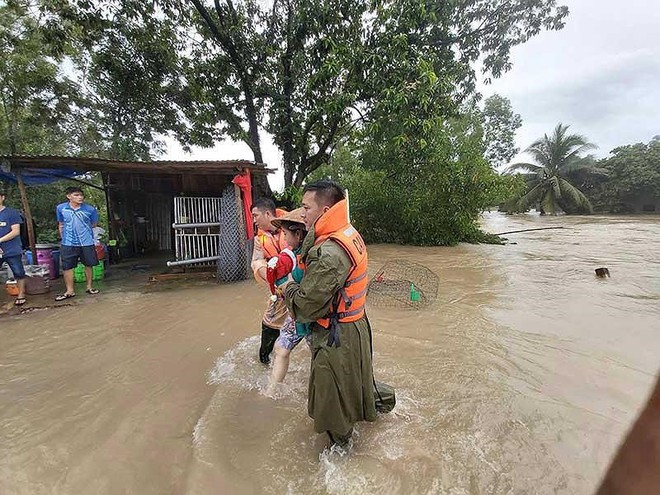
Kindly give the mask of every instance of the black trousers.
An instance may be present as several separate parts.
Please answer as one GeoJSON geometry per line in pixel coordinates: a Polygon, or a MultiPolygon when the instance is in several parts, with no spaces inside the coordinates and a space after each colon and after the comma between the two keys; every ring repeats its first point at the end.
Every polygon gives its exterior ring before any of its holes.
{"type": "Polygon", "coordinates": [[[269,364],[270,360],[270,355],[272,351],[276,341],[279,336],[280,330],[269,327],[262,322],[261,343],[259,354],[259,358],[262,364],[269,364]]]}

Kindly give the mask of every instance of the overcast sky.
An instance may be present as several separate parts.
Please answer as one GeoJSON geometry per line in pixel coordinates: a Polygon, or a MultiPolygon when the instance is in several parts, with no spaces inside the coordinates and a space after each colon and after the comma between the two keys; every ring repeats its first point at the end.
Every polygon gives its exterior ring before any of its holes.
{"type": "Polygon", "coordinates": [[[571,131],[582,134],[599,147],[593,154],[604,157],[615,147],[642,141],[646,142],[656,135],[660,135],[660,0],[564,0],[570,11],[564,30],[543,33],[513,50],[513,69],[491,85],[481,89],[485,97],[496,92],[511,99],[514,110],[522,116],[523,124],[517,135],[517,144],[522,150],[545,133],[550,133],[558,122],[571,125],[571,131]]]}
{"type": "MultiPolygon", "coordinates": [[[[599,147],[594,153],[600,157],[605,156],[616,146],[649,141],[654,135],[660,135],[660,0],[565,0],[558,2],[569,7],[570,13],[564,30],[543,33],[512,51],[513,69],[492,84],[479,88],[485,97],[496,92],[511,99],[514,111],[522,116],[523,124],[517,135],[517,144],[522,150],[545,133],[550,133],[558,122],[571,125],[571,131],[582,134],[599,147]]],[[[226,142],[208,150],[195,149],[192,154],[185,154],[175,142],[168,140],[167,159],[253,159],[250,149],[245,144],[226,142]]],[[[263,151],[265,160],[271,168],[281,167],[281,155],[264,133],[263,151]]],[[[281,172],[270,178],[271,186],[276,189],[282,189],[283,180],[281,172]]]]}

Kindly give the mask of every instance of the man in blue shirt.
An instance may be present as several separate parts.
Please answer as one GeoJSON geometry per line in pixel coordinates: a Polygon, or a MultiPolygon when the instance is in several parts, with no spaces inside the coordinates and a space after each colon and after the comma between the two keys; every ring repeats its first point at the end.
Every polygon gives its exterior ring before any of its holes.
{"type": "Polygon", "coordinates": [[[26,303],[25,294],[25,281],[26,275],[22,261],[22,245],[20,237],[20,226],[22,222],[22,218],[20,214],[17,210],[3,206],[6,196],[4,192],[0,190],[0,268],[4,262],[8,264],[16,280],[19,291],[18,297],[15,301],[15,305],[20,306],[26,303]]]}
{"type": "Polygon", "coordinates": [[[57,206],[56,212],[61,240],[61,262],[66,288],[66,292],[57,296],[55,301],[61,301],[75,296],[73,270],[80,260],[85,266],[86,282],[86,293],[91,294],[98,294],[99,290],[92,287],[92,267],[98,265],[98,260],[94,241],[93,228],[98,224],[98,211],[92,206],[84,203],[84,193],[79,187],[70,187],[65,191],[68,201],[57,206]]]}

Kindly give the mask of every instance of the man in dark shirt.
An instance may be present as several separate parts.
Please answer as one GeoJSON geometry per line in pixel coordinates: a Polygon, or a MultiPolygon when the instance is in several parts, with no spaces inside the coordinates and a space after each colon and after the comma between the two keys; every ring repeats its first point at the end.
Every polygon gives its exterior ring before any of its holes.
{"type": "Polygon", "coordinates": [[[18,297],[15,301],[15,305],[20,306],[26,303],[25,294],[25,281],[26,275],[22,261],[22,245],[20,237],[20,227],[22,222],[22,218],[19,212],[15,209],[6,207],[4,204],[6,197],[4,192],[0,190],[0,266],[4,263],[8,264],[16,280],[19,291],[18,297]]]}

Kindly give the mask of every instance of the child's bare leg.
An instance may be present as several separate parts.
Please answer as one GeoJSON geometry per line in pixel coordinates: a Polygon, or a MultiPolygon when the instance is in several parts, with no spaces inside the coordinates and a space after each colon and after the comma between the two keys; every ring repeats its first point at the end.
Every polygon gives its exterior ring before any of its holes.
{"type": "Polygon", "coordinates": [[[275,345],[275,360],[271,376],[271,384],[282,383],[285,377],[288,370],[290,359],[291,351],[282,347],[278,344],[275,345]]]}

